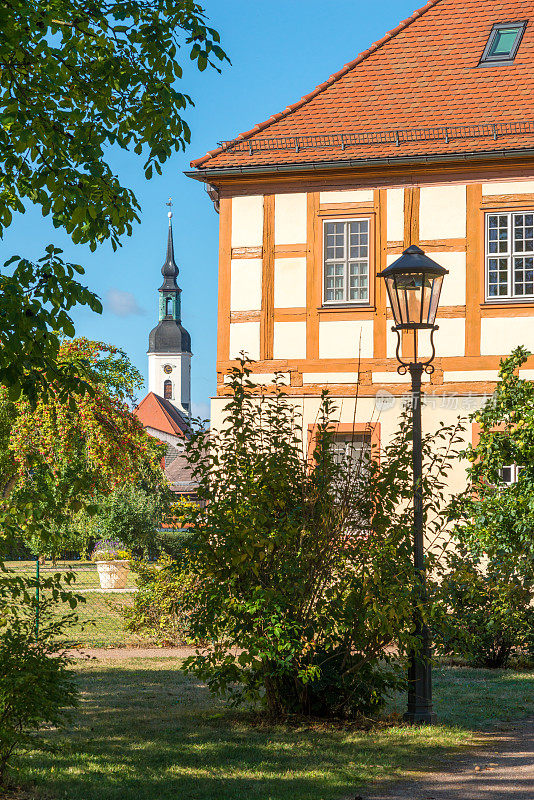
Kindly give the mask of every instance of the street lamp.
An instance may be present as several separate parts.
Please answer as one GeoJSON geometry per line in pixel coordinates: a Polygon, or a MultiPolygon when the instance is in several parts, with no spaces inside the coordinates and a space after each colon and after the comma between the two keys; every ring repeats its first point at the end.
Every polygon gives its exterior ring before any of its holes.
{"type": "Polygon", "coordinates": [[[433,336],[437,328],[435,322],[443,279],[447,270],[426,256],[419,247],[412,245],[403,252],[402,256],[377,275],[384,278],[395,323],[393,329],[397,334],[397,344],[396,355],[399,362],[398,373],[403,374],[410,373],[413,416],[413,444],[412,448],[414,513],[413,530],[414,563],[417,583],[417,601],[414,606],[413,616],[418,647],[411,652],[408,676],[408,707],[403,719],[411,724],[432,724],[437,720],[432,705],[430,634],[421,614],[421,606],[426,600],[422,482],[421,380],[423,372],[432,373],[434,369],[431,363],[435,355],[433,336]],[[419,359],[417,333],[427,329],[430,333],[431,353],[429,357],[419,359]],[[401,353],[401,335],[403,331],[413,334],[413,356],[409,360],[403,360],[401,353]]]}

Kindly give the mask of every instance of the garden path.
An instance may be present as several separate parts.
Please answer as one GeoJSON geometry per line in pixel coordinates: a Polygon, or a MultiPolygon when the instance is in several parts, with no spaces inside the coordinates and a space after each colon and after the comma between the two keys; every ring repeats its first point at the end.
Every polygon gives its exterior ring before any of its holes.
{"type": "MultiPolygon", "coordinates": [[[[468,753],[464,752],[448,760],[441,772],[433,773],[374,791],[369,791],[362,793],[362,800],[534,800],[534,719],[523,722],[502,725],[494,733],[486,735],[487,743],[482,747],[468,753]]],[[[355,798],[361,797],[356,791],[355,798]]]]}

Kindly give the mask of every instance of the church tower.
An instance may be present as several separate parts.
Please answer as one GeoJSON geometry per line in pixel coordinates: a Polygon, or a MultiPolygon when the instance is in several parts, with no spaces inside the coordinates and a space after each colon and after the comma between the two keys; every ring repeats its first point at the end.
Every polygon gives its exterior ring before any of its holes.
{"type": "Polygon", "coordinates": [[[148,387],[149,391],[169,401],[188,418],[190,417],[191,391],[191,342],[190,335],[181,324],[181,290],[178,286],[176,280],[179,271],[175,263],[174,256],[172,224],[172,212],[168,212],[169,223],[166,259],[162,268],[163,282],[159,290],[159,324],[149,333],[148,364],[149,368],[148,387]]]}

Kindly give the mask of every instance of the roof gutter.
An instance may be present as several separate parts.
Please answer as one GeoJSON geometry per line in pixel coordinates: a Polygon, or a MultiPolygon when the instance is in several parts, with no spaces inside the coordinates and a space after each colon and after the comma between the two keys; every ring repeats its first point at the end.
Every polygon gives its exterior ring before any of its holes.
{"type": "Polygon", "coordinates": [[[411,166],[438,163],[469,162],[484,159],[494,161],[503,159],[508,160],[519,156],[528,157],[534,157],[534,148],[481,151],[475,151],[464,153],[433,154],[416,156],[404,156],[332,161],[317,161],[301,163],[241,166],[223,168],[199,169],[192,171],[184,171],[185,175],[196,180],[208,182],[215,178],[219,178],[279,173],[314,172],[330,171],[342,168],[354,167],[391,166],[411,166]]]}

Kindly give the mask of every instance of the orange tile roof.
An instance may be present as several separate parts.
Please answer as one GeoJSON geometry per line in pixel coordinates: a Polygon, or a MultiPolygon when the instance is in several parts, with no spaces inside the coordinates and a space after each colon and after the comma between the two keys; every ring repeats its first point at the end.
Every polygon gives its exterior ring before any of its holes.
{"type": "Polygon", "coordinates": [[[149,392],[133,412],[145,428],[149,427],[162,432],[181,437],[187,436],[188,428],[187,423],[178,410],[167,400],[159,396],[152,392],[149,392]]]}
{"type": "Polygon", "coordinates": [[[534,0],[431,0],[427,4],[302,99],[191,164],[200,174],[203,170],[301,164],[324,161],[339,162],[352,160],[414,156],[476,153],[534,148],[534,0]],[[513,64],[477,67],[494,23],[528,20],[525,33],[513,64]],[[435,131],[444,125],[454,129],[435,131]]]}

